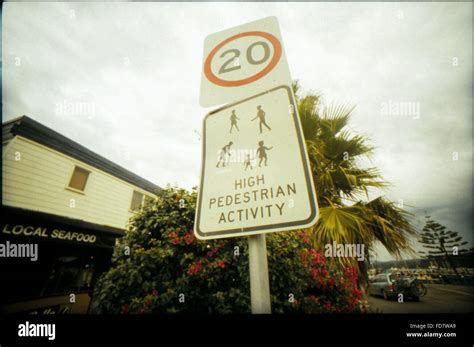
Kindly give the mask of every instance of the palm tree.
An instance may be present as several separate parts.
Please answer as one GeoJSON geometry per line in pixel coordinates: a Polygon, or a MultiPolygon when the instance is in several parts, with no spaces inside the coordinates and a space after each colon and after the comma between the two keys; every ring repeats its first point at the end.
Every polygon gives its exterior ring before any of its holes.
{"type": "MultiPolygon", "coordinates": [[[[393,256],[400,257],[402,252],[414,252],[409,243],[409,236],[417,233],[410,223],[412,215],[383,197],[369,200],[369,188],[383,189],[388,185],[381,177],[379,170],[373,167],[366,168],[360,166],[360,158],[369,157],[373,154],[374,148],[368,144],[368,140],[363,136],[352,134],[346,129],[354,108],[345,105],[335,106],[323,106],[320,95],[309,93],[302,97],[297,97],[298,110],[304,133],[320,209],[320,219],[309,231],[315,247],[324,252],[325,244],[332,244],[334,240],[339,244],[365,244],[366,262],[370,251],[378,240],[393,256]]],[[[366,263],[350,258],[333,258],[341,266],[353,265],[357,264],[361,275],[366,279],[366,263]]],[[[297,81],[293,86],[296,96],[299,89],[297,81]]]]}

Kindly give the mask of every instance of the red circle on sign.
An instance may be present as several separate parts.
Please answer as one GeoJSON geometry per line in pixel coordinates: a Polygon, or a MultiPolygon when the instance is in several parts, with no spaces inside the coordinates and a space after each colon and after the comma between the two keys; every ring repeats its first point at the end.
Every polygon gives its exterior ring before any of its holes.
{"type": "Polygon", "coordinates": [[[219,44],[211,51],[206,60],[204,66],[204,72],[209,81],[220,86],[227,87],[233,87],[240,86],[254,82],[268,74],[277,64],[281,56],[282,51],[280,42],[276,37],[266,32],[255,31],[251,31],[238,34],[230,37],[219,44]],[[274,50],[273,56],[270,62],[266,67],[256,74],[244,79],[232,81],[220,79],[211,71],[211,62],[218,50],[228,43],[242,37],[246,37],[248,36],[259,36],[264,38],[271,42],[274,50]]]}

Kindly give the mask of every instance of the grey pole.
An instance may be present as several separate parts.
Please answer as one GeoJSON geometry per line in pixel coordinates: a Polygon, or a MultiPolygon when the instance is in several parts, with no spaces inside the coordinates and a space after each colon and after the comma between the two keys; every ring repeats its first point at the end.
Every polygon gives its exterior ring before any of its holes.
{"type": "Polygon", "coordinates": [[[269,279],[267,258],[266,239],[265,234],[261,234],[257,235],[248,236],[249,254],[250,289],[251,293],[251,309],[253,314],[267,314],[271,313],[270,289],[269,284],[269,279]]]}

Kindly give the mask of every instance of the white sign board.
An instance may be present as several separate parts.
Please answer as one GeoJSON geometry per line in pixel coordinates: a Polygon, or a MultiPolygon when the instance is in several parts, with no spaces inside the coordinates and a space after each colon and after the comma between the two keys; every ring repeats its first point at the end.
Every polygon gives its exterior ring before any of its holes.
{"type": "Polygon", "coordinates": [[[208,114],[203,121],[203,158],[195,225],[195,234],[200,239],[210,239],[241,236],[309,227],[315,223],[318,215],[317,201],[300,122],[291,88],[287,86],[281,86],[237,102],[220,108],[208,114]]]}
{"type": "Polygon", "coordinates": [[[291,79],[280,33],[277,17],[268,17],[263,19],[209,35],[205,40],[202,73],[200,103],[204,108],[234,102],[281,85],[291,85],[291,79]]]}

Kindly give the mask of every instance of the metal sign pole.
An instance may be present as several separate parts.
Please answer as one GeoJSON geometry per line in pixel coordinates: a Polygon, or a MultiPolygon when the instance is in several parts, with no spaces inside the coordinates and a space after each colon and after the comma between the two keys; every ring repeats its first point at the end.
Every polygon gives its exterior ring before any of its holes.
{"type": "Polygon", "coordinates": [[[265,234],[261,234],[257,235],[248,236],[249,256],[250,288],[251,294],[251,310],[253,314],[267,314],[271,313],[270,289],[269,284],[269,279],[267,258],[266,239],[265,234]]]}

